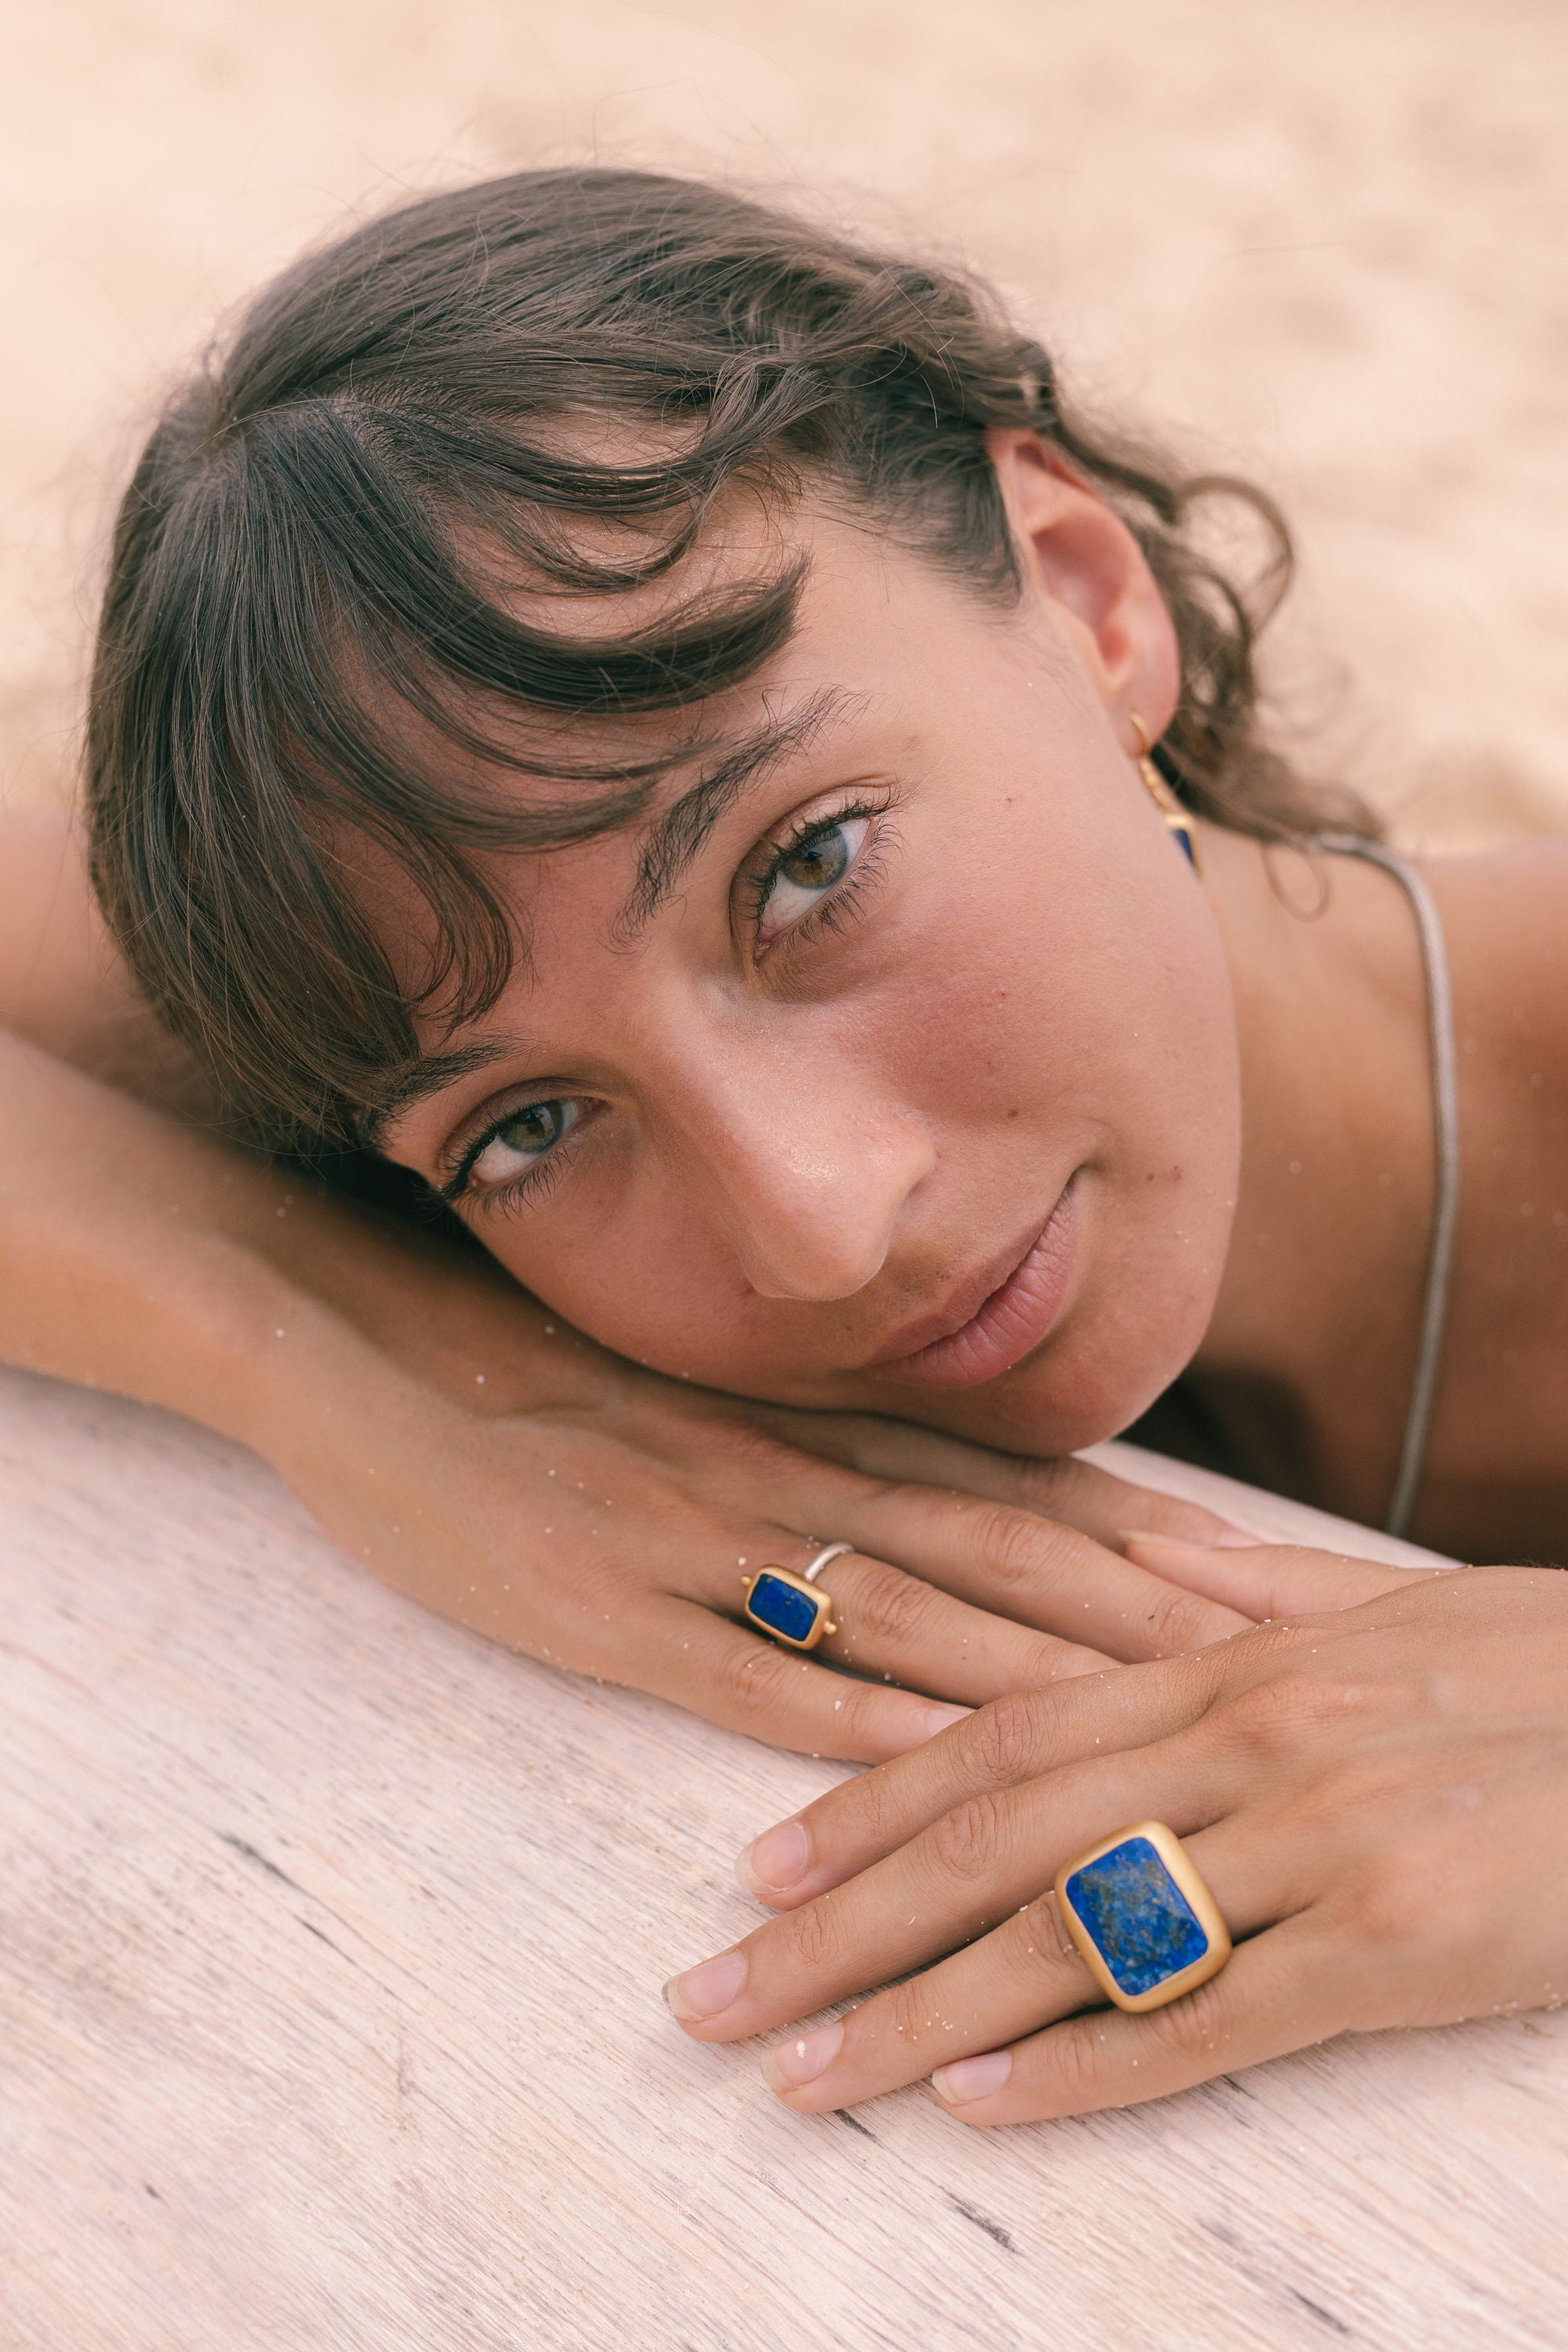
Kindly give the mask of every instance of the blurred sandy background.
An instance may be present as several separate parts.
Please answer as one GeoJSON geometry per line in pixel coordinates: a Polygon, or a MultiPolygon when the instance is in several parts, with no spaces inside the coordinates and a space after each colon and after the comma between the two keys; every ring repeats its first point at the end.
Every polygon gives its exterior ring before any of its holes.
{"type": "Polygon", "coordinates": [[[1,20],[0,792],[68,790],[84,651],[107,513],[157,392],[221,312],[277,263],[361,207],[470,173],[595,153],[817,190],[837,215],[989,269],[1056,344],[1080,394],[1166,426],[1195,457],[1250,467],[1284,499],[1302,540],[1305,582],[1279,662],[1287,707],[1321,762],[1351,772],[1394,811],[1405,839],[1458,844],[1568,822],[1568,452],[1562,387],[1568,362],[1568,7],[1560,0],[742,0],[633,5],[631,0],[5,0],[1,20]]]}

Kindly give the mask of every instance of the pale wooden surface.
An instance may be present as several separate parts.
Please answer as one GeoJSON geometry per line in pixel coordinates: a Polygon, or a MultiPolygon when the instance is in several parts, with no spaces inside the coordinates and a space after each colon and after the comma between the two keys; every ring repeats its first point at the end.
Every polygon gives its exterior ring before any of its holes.
{"type": "MultiPolygon", "coordinates": [[[[983,2139],[952,2124],[919,2088],[846,2118],[790,2116],[761,2089],[753,2051],[693,2047],[663,2015],[658,1981],[755,1918],[729,1876],[736,1849],[835,1774],[710,1729],[656,1702],[567,1680],[436,1622],[342,1560],[254,1459],[166,1416],[8,1373],[0,1400],[0,2342],[10,2352],[906,2352],[965,2346],[1128,2352],[1329,2345],[1559,2347],[1568,2337],[1568,2018],[1546,2016],[1329,2048],[1147,2110],[983,2139]]],[[[1267,1505],[1270,1533],[1304,1516],[1267,1505]]]]}
{"type": "Polygon", "coordinates": [[[1349,772],[1391,814],[1406,846],[1503,839],[1568,824],[1568,703],[1563,246],[1568,221],[1568,7],[1550,0],[10,0],[0,25],[0,794],[65,790],[73,770],[88,628],[111,506],[159,394],[225,309],[350,211],[457,177],[589,156],[728,175],[821,197],[831,215],[906,247],[934,246],[997,276],[1094,407],[1175,438],[1189,464],[1255,472],[1284,500],[1304,553],[1304,576],[1274,655],[1310,773],[1349,772]]]}

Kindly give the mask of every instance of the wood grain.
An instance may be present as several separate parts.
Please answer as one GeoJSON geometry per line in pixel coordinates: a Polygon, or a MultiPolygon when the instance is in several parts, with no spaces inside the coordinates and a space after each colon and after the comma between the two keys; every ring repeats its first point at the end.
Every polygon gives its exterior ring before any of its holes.
{"type": "MultiPolygon", "coordinates": [[[[773,1753],[645,1698],[567,1679],[432,1620],[345,1562],[255,1459],[167,1416],[22,1375],[0,1374],[0,2336],[6,2352],[900,2352],[952,2347],[1129,2352],[1327,2345],[1559,2347],[1568,2336],[1563,2239],[1568,2160],[1568,2018],[1545,2015],[1326,2048],[1147,2109],[986,2138],[963,2132],[918,2088],[846,2117],[796,2117],[763,2092],[754,2052],[689,2045],[662,2012],[659,1979],[753,1921],[729,1866],[751,1834],[833,1780],[836,1768],[773,1753]]],[[[1258,1532],[1310,1532],[1310,1514],[1254,1497],[1258,1532]]],[[[1141,1459],[1130,1474],[1212,1493],[1208,1481],[1141,1459]]]]}

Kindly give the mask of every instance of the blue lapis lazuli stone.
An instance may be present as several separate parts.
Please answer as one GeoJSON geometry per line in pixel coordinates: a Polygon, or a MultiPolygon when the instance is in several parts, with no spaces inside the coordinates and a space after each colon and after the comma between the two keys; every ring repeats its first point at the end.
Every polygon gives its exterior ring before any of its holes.
{"type": "Polygon", "coordinates": [[[1210,1947],[1207,1935],[1150,1839],[1133,1836],[1071,1874],[1066,1884],[1067,1900],[1093,1939],[1118,1987],[1131,1998],[1144,1994],[1204,1957],[1210,1947]]]}
{"type": "Polygon", "coordinates": [[[747,1613],[764,1629],[798,1643],[809,1639],[823,1601],[818,1596],[810,1598],[780,1578],[764,1570],[757,1576],[747,1599],[747,1613]]]}

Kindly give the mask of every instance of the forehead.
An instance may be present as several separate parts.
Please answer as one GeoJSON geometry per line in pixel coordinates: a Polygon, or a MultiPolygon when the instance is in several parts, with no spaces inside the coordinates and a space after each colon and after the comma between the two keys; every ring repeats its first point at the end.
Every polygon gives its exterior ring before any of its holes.
{"type": "MultiPolygon", "coordinates": [[[[366,842],[356,888],[415,1013],[422,1053],[438,1062],[476,1052],[474,1020],[494,1031],[499,997],[533,992],[537,916],[545,903],[584,947],[591,929],[597,951],[628,949],[673,896],[713,830],[746,795],[795,766],[831,758],[866,719],[905,720],[933,696],[933,656],[939,648],[963,661],[952,633],[980,617],[981,601],[890,538],[870,519],[808,504],[795,514],[791,536],[781,539],[775,517],[755,514],[705,551],[705,581],[716,590],[725,576],[753,577],[759,555],[804,562],[794,628],[775,656],[742,683],[689,706],[605,724],[549,723],[542,759],[537,730],[529,736],[531,773],[476,762],[469,780],[501,807],[580,802],[585,748],[646,771],[630,807],[578,840],[538,851],[476,853],[467,862],[505,928],[504,974],[479,1011],[464,1000],[468,971],[438,898],[398,861],[366,842]]],[[[668,610],[691,590],[674,581],[648,585],[614,604],[619,626],[668,610]]],[[[435,1077],[433,1066],[395,1075],[378,1124],[435,1077]]],[[[586,611],[571,599],[574,626],[591,635],[586,611]]]]}

